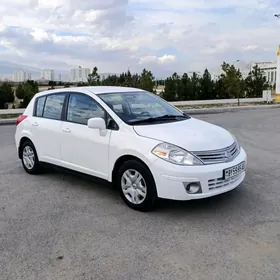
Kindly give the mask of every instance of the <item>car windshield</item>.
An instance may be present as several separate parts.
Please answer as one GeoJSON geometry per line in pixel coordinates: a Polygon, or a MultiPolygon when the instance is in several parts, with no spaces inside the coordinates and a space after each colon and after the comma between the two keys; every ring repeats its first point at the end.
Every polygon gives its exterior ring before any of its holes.
{"type": "Polygon", "coordinates": [[[154,94],[146,91],[138,91],[136,92],[130,92],[108,93],[100,94],[98,95],[122,120],[128,124],[132,125],[153,124],[153,123],[177,121],[185,120],[190,118],[177,109],[170,105],[169,103],[158,97],[154,94]]]}

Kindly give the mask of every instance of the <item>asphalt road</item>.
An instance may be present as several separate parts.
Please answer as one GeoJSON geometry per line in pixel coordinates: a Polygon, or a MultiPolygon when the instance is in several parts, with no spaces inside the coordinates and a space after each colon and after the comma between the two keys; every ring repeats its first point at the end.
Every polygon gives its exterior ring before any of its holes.
{"type": "Polygon", "coordinates": [[[149,279],[156,280],[186,279],[205,280],[257,279],[280,280],[280,124],[280,109],[261,110],[198,116],[197,117],[222,126],[234,133],[248,153],[249,165],[248,173],[244,184],[234,191],[221,196],[199,201],[178,203],[163,200],[157,212],[139,213],[128,208],[120,199],[117,192],[107,185],[96,183],[89,179],[51,170],[41,176],[32,176],[25,173],[16,155],[14,140],[15,126],[0,126],[0,279],[49,280],[91,280],[127,280],[149,279]]]}

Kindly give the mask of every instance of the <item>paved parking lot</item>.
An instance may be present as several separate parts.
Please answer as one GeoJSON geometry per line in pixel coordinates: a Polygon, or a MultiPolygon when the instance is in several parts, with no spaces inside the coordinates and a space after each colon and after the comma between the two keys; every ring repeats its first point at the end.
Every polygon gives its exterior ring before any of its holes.
{"type": "Polygon", "coordinates": [[[0,279],[49,280],[76,279],[93,280],[160,279],[217,280],[280,279],[280,114],[280,110],[272,109],[210,115],[194,116],[225,127],[235,134],[248,153],[249,168],[245,183],[233,192],[217,197],[205,200],[183,203],[162,201],[160,207],[156,212],[140,213],[132,210],[125,206],[114,189],[86,178],[51,170],[44,175],[36,176],[27,175],[23,170],[17,157],[14,145],[14,126],[0,126],[0,279]]]}

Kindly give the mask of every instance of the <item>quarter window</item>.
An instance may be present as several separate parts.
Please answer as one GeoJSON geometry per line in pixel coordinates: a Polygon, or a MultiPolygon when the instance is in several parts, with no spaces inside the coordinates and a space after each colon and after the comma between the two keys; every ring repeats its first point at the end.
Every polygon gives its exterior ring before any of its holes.
{"type": "Polygon", "coordinates": [[[46,97],[44,96],[40,97],[37,100],[36,109],[35,116],[40,117],[44,116],[43,115],[44,104],[46,99],[46,97]]]}
{"type": "Polygon", "coordinates": [[[47,96],[43,113],[43,117],[46,118],[58,120],[61,120],[62,110],[65,97],[66,94],[62,93],[64,94],[54,94],[47,96]]]}
{"type": "Polygon", "coordinates": [[[90,97],[86,95],[82,94],[75,94],[75,93],[70,95],[67,113],[67,121],[68,121],[81,124],[87,124],[88,119],[98,117],[105,119],[105,111],[90,97]]]}

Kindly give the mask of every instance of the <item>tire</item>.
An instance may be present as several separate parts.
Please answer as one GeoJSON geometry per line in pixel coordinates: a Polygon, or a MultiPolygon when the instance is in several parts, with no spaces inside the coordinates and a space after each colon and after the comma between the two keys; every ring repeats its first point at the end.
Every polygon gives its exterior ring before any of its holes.
{"type": "Polygon", "coordinates": [[[145,165],[140,162],[136,160],[127,161],[119,168],[116,179],[116,184],[119,190],[121,196],[125,203],[132,209],[144,212],[150,211],[156,209],[157,195],[156,186],[152,175],[149,169],[145,165]],[[126,189],[127,192],[125,194],[124,186],[131,186],[126,189]],[[133,181],[128,175],[128,174],[134,176],[133,181]]]}
{"type": "Polygon", "coordinates": [[[41,173],[42,169],[42,168],[38,159],[37,153],[35,147],[31,141],[29,139],[22,144],[20,151],[20,155],[23,167],[25,171],[29,174],[37,174],[41,173]],[[29,152],[30,157],[25,156],[26,151],[27,153],[29,152]],[[33,162],[32,159],[32,152],[33,154],[33,162]],[[25,158],[27,157],[28,159],[26,160],[25,158]],[[31,159],[31,163],[30,161],[31,159]]]}

